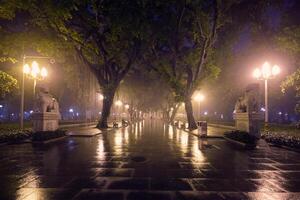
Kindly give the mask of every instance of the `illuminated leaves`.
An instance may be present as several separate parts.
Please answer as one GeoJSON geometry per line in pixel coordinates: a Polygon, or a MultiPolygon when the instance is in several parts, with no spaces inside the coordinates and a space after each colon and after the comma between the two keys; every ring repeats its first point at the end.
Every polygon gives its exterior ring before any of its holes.
{"type": "Polygon", "coordinates": [[[0,99],[2,99],[6,96],[14,91],[18,87],[17,84],[17,80],[8,74],[2,71],[0,71],[0,99]]]}

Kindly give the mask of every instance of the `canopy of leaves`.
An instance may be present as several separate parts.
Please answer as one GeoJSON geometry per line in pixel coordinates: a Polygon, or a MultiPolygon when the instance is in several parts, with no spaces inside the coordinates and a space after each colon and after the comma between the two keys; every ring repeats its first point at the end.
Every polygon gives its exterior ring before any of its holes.
{"type": "Polygon", "coordinates": [[[297,71],[290,75],[283,81],[281,85],[282,91],[284,94],[288,88],[293,88],[296,92],[296,96],[298,100],[297,105],[296,103],[296,108],[295,108],[298,113],[300,113],[300,69],[297,70],[297,71]]]}
{"type": "Polygon", "coordinates": [[[230,1],[174,1],[172,2],[161,2],[153,5],[155,14],[152,21],[153,38],[151,46],[151,52],[145,57],[149,56],[153,67],[156,71],[162,74],[173,90],[176,94],[176,99],[182,101],[186,98],[190,98],[194,91],[200,87],[203,82],[215,77],[219,74],[220,70],[217,66],[214,57],[214,44],[216,40],[217,33],[220,29],[228,20],[226,13],[232,2],[230,1]]]}
{"type": "Polygon", "coordinates": [[[2,99],[6,96],[13,92],[18,86],[17,84],[17,80],[8,74],[2,71],[0,71],[0,99],[2,99]]]}
{"type": "Polygon", "coordinates": [[[65,1],[61,2],[45,1],[41,4],[35,3],[31,12],[35,23],[47,32],[53,32],[60,37],[72,45],[78,55],[84,62],[95,74],[103,90],[111,89],[119,83],[128,71],[135,59],[140,47],[140,40],[145,37],[144,32],[146,28],[142,22],[144,19],[143,1],[94,1],[65,1]]]}

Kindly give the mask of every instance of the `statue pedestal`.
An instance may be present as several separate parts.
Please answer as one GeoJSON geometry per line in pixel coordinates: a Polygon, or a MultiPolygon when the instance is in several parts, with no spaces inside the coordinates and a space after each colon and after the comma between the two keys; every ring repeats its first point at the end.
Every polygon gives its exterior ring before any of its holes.
{"type": "Polygon", "coordinates": [[[42,113],[34,113],[32,114],[33,126],[33,130],[34,132],[43,131],[53,131],[57,130],[59,126],[58,124],[60,117],[60,116],[58,113],[54,112],[44,112],[42,113]]]}
{"type": "Polygon", "coordinates": [[[235,124],[236,129],[241,131],[245,131],[249,133],[251,135],[255,136],[256,138],[260,138],[261,136],[260,131],[260,127],[261,123],[263,120],[263,114],[261,113],[250,113],[244,112],[246,113],[236,113],[234,114],[235,124]]]}

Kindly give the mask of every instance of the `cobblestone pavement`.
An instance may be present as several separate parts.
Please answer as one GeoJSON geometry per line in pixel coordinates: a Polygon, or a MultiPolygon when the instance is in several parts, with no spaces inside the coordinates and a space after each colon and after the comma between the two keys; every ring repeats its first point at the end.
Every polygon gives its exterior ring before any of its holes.
{"type": "Polygon", "coordinates": [[[232,146],[222,139],[200,139],[183,131],[177,130],[160,122],[152,120],[140,123],[125,129],[120,129],[89,138],[69,138],[62,142],[40,147],[29,144],[4,146],[0,147],[0,200],[19,199],[93,199],[116,200],[120,199],[135,200],[183,200],[187,199],[191,200],[248,199],[267,200],[271,199],[284,200],[300,199],[300,154],[273,147],[263,147],[250,151],[239,150],[232,146]]]}

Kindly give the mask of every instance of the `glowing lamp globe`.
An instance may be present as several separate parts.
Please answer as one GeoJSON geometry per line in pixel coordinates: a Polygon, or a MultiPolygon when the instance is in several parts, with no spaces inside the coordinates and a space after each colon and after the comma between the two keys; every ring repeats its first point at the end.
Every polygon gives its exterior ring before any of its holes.
{"type": "Polygon", "coordinates": [[[279,74],[280,73],[280,69],[278,65],[274,65],[272,68],[272,75],[275,76],[279,74]]]}
{"type": "Polygon", "coordinates": [[[270,77],[271,75],[271,68],[269,63],[267,62],[265,62],[262,67],[262,76],[266,79],[270,77]]]}
{"type": "Polygon", "coordinates": [[[122,106],[123,105],[122,101],[119,100],[115,102],[115,105],[118,106],[122,106]]]}
{"type": "Polygon", "coordinates": [[[258,79],[262,76],[261,71],[259,68],[256,68],[253,73],[253,77],[257,79],[258,79]]]}
{"type": "Polygon", "coordinates": [[[198,102],[200,102],[204,100],[204,95],[200,94],[197,94],[193,99],[198,102]]]}
{"type": "Polygon", "coordinates": [[[29,74],[31,70],[29,65],[27,64],[26,63],[23,67],[23,73],[25,74],[29,74]]]}
{"type": "Polygon", "coordinates": [[[41,70],[41,75],[43,78],[47,77],[48,73],[47,69],[43,67],[41,70]]]}

